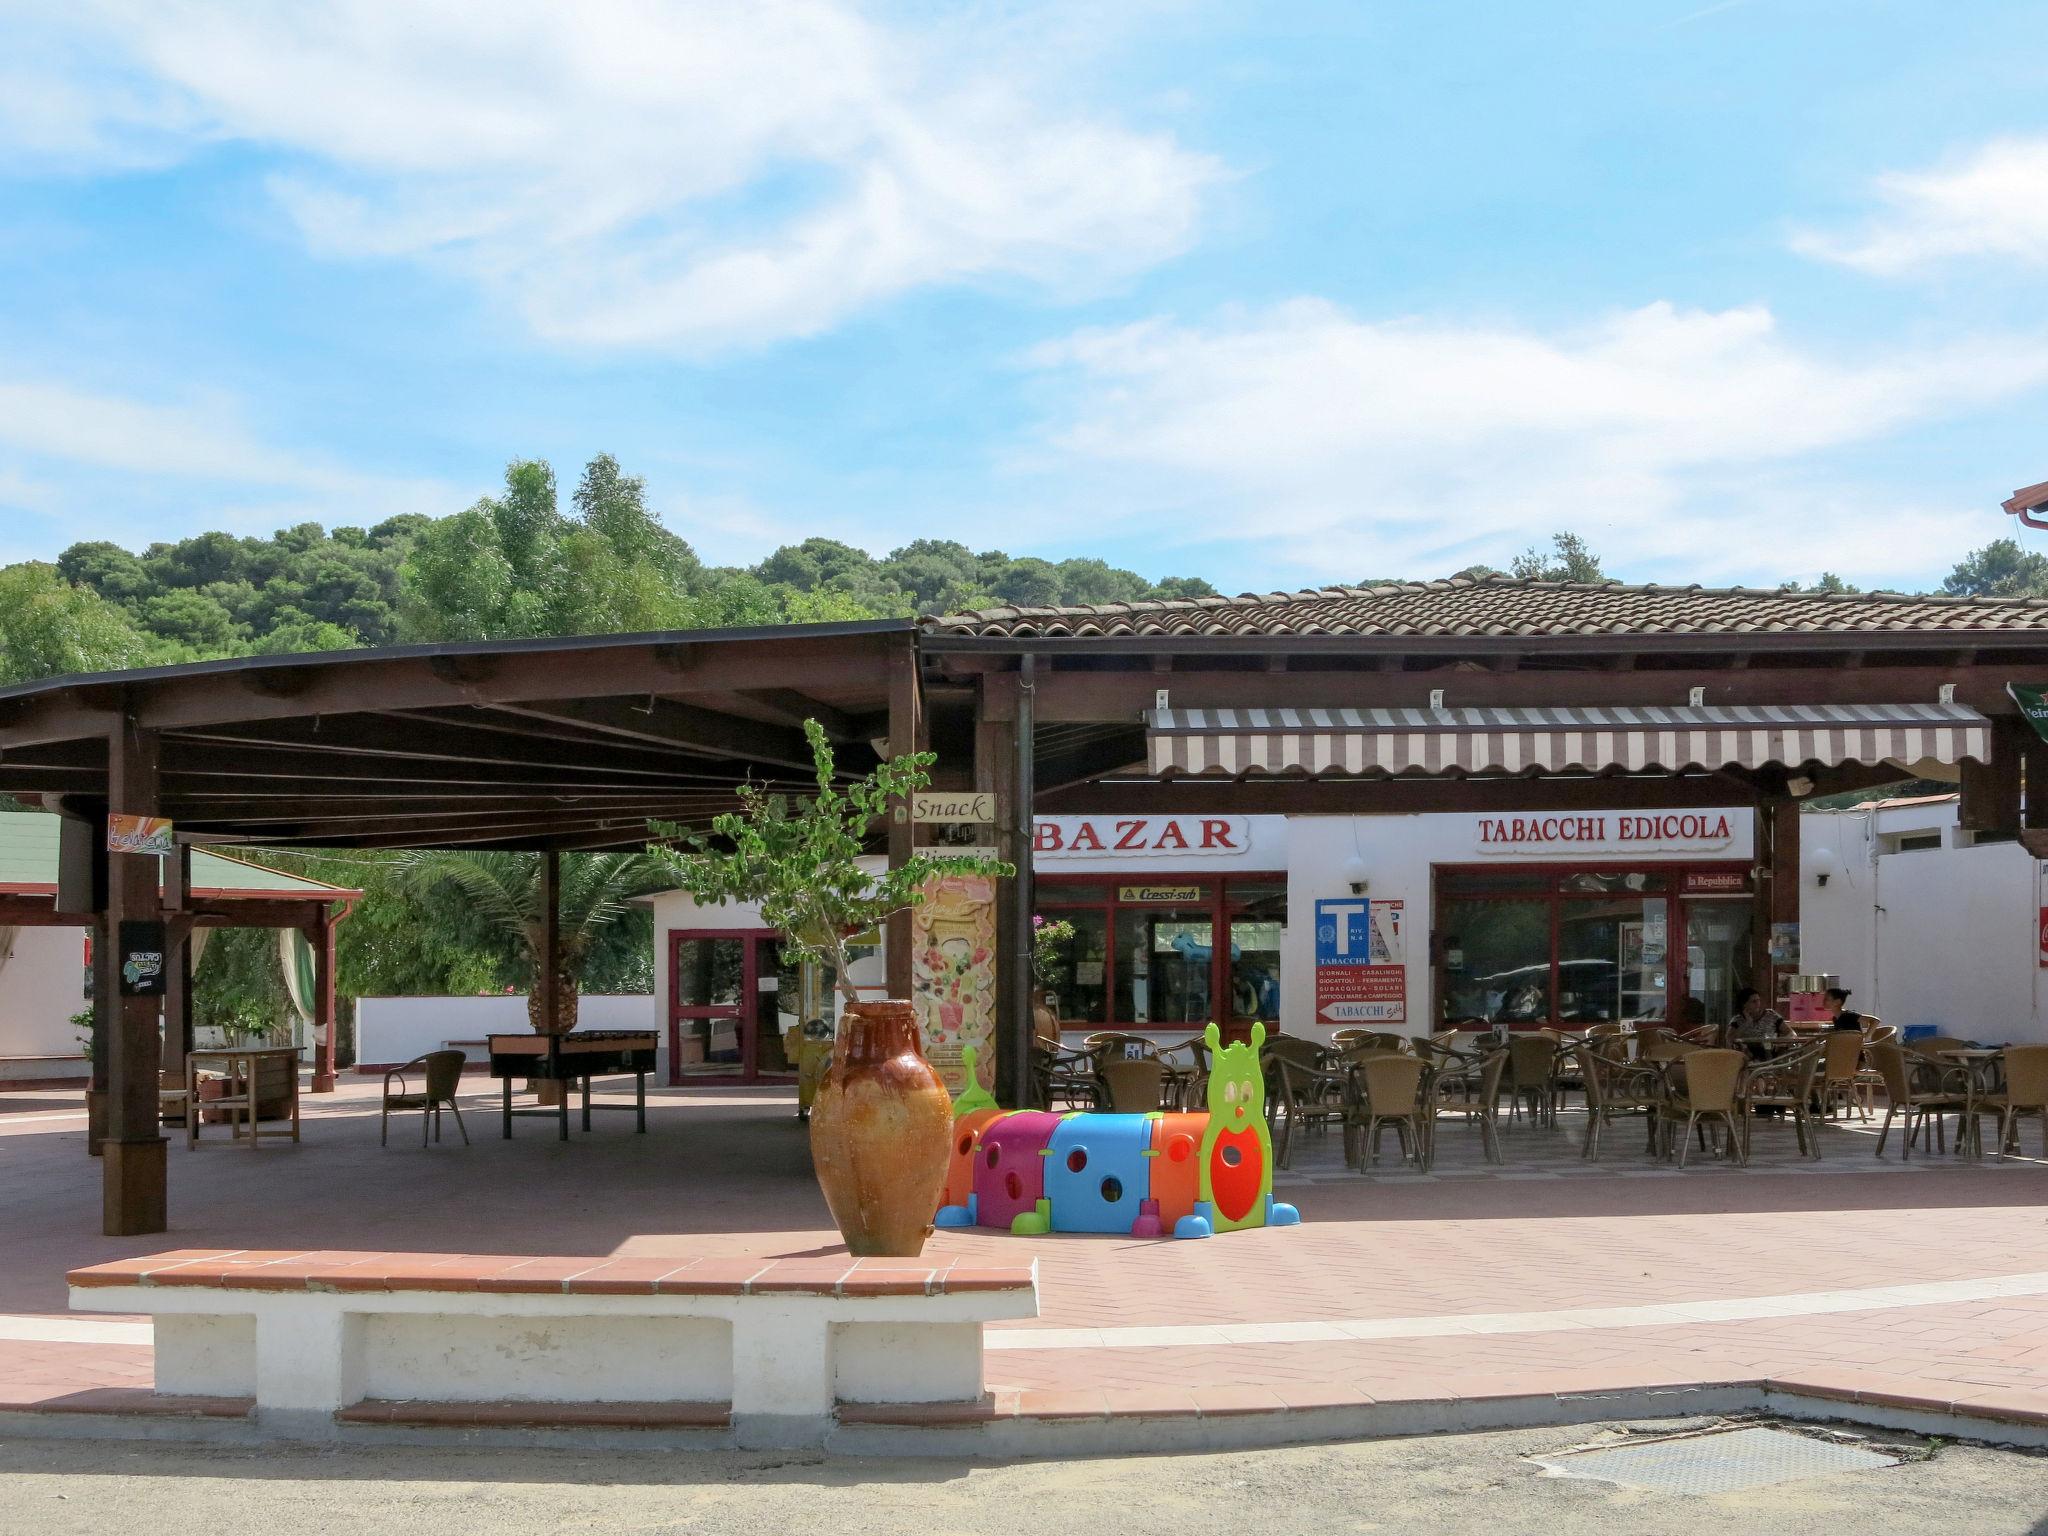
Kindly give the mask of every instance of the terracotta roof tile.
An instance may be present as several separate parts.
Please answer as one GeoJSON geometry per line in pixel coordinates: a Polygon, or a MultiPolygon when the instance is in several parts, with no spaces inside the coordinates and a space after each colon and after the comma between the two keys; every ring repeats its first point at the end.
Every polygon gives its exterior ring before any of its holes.
{"type": "Polygon", "coordinates": [[[998,607],[926,618],[923,627],[935,636],[1046,638],[1326,635],[1442,637],[1555,635],[1872,633],[2048,630],[2048,599],[1950,597],[1945,595],[1789,592],[1763,589],[1533,581],[1505,577],[1459,578],[1424,582],[1210,598],[1059,607],[998,607]]]}

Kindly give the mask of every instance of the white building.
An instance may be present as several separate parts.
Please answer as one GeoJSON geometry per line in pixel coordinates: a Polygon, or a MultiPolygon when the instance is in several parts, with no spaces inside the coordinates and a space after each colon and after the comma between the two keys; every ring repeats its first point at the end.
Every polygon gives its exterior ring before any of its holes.
{"type": "Polygon", "coordinates": [[[1811,811],[1802,818],[1802,969],[1839,975],[1858,1010],[1902,1027],[1933,1026],[1948,1034],[1998,1043],[2048,1041],[2048,1017],[2042,981],[2048,962],[2048,911],[2044,911],[2042,864],[2012,837],[1973,833],[1960,827],[1956,795],[1879,802],[1843,812],[1811,811]]]}

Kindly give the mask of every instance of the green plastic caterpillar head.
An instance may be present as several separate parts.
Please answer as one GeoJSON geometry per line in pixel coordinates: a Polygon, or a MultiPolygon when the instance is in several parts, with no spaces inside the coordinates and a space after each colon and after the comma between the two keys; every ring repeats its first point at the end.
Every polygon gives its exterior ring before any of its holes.
{"type": "Polygon", "coordinates": [[[1249,1124],[1263,1124],[1263,1074],[1259,1054],[1267,1036],[1263,1023],[1252,1023],[1249,1042],[1222,1046],[1219,1025],[1211,1021],[1203,1032],[1211,1057],[1206,1098],[1213,1128],[1242,1129],[1249,1124]]]}
{"type": "Polygon", "coordinates": [[[956,1118],[976,1110],[999,1108],[996,1099],[981,1086],[977,1071],[977,1047],[963,1044],[961,1051],[966,1087],[953,1101],[953,1112],[956,1118]]]}

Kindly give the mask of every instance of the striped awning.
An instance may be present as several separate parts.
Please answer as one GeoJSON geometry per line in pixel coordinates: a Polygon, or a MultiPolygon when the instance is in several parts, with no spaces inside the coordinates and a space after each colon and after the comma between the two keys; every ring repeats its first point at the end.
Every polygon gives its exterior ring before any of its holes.
{"type": "Polygon", "coordinates": [[[1698,707],[1360,709],[1168,709],[1147,713],[1150,766],[1155,775],[1490,773],[1640,771],[1886,763],[1953,765],[1964,759],[1990,760],[1991,723],[1977,711],[1954,703],[1924,704],[1698,707]]]}

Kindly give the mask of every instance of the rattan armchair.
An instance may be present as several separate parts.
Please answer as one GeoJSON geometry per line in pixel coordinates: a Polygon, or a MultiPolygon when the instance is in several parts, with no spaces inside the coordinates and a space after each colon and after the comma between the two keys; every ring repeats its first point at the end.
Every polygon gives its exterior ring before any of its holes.
{"type": "Polygon", "coordinates": [[[1430,1148],[1425,1125],[1429,1102],[1435,1091],[1432,1068],[1421,1056],[1381,1051],[1361,1057],[1349,1068],[1346,1098],[1345,1151],[1347,1165],[1368,1171],[1377,1157],[1380,1136],[1387,1125],[1394,1125],[1404,1156],[1426,1171],[1430,1165],[1430,1148]]]}
{"type": "Polygon", "coordinates": [[[1678,1141],[1678,1163],[1683,1169],[1695,1130],[1703,1136],[1707,1124],[1717,1122],[1725,1127],[1733,1156],[1739,1163],[1747,1163],[1747,1142],[1738,1123],[1737,1091],[1750,1060],[1743,1051],[1709,1048],[1693,1050],[1683,1061],[1683,1081],[1668,1092],[1658,1110],[1658,1122],[1668,1138],[1681,1119],[1684,1123],[1678,1141]]]}
{"type": "Polygon", "coordinates": [[[2003,1052],[2004,1082],[2001,1088],[1976,1097],[1969,1108],[1973,1121],[1978,1114],[1995,1114],[1999,1120],[1998,1157],[2003,1162],[2009,1150],[2016,1149],[2019,1118],[2032,1114],[2042,1122],[2042,1156],[2048,1159],[2048,1045],[2009,1045],[2003,1052]]]}
{"type": "Polygon", "coordinates": [[[1743,1075],[1738,1097],[1742,1108],[1742,1131],[1746,1161],[1754,1116],[1763,1109],[1780,1109],[1792,1119],[1799,1151],[1813,1159],[1821,1159],[1818,1121],[1814,1111],[1816,1087],[1822,1069],[1825,1047],[1819,1044],[1768,1061],[1751,1063],[1743,1075]]]}
{"type": "Polygon", "coordinates": [[[380,1145],[388,1145],[388,1120],[392,1110],[422,1110],[422,1146],[428,1145],[429,1131],[436,1142],[441,1132],[440,1112],[444,1107],[453,1114],[465,1147],[470,1144],[455,1097],[467,1058],[462,1050],[451,1049],[427,1053],[384,1074],[380,1123],[380,1145]],[[422,1085],[418,1091],[408,1089],[406,1075],[410,1073],[417,1075],[422,1085]]]}
{"type": "Polygon", "coordinates": [[[1885,1087],[1888,1105],[1874,1154],[1882,1157],[1893,1119],[1903,1113],[1903,1158],[1910,1159],[1912,1147],[1932,1115],[1937,1147],[1945,1147],[1943,1116],[1948,1114],[1965,1115],[1970,1101],[1968,1073],[1962,1068],[1912,1054],[1894,1040],[1869,1044],[1868,1054],[1885,1087]]]}
{"type": "Polygon", "coordinates": [[[1532,1119],[1539,1125],[1555,1124],[1559,1087],[1555,1074],[1560,1042],[1548,1032],[1512,1033],[1507,1044],[1508,1065],[1507,1084],[1512,1115],[1519,1117],[1524,1100],[1528,1102],[1532,1119]]]}
{"type": "Polygon", "coordinates": [[[1647,1120],[1648,1138],[1647,1150],[1654,1149],[1656,1136],[1656,1113],[1663,1100],[1662,1078],[1654,1071],[1603,1055],[1599,1042],[1592,1040],[1573,1048],[1587,1103],[1587,1124],[1581,1157],[1597,1159],[1601,1135],[1606,1124],[1617,1115],[1644,1114],[1647,1120]]]}
{"type": "Polygon", "coordinates": [[[1483,1154],[1488,1162],[1499,1164],[1505,1162],[1500,1149],[1497,1113],[1504,1072],[1511,1058],[1508,1048],[1496,1048],[1471,1066],[1465,1075],[1447,1082],[1439,1078],[1435,1093],[1429,1096],[1430,1110],[1423,1127],[1428,1150],[1428,1165],[1432,1165],[1437,1120],[1446,1114],[1477,1122],[1481,1130],[1483,1154]]]}

